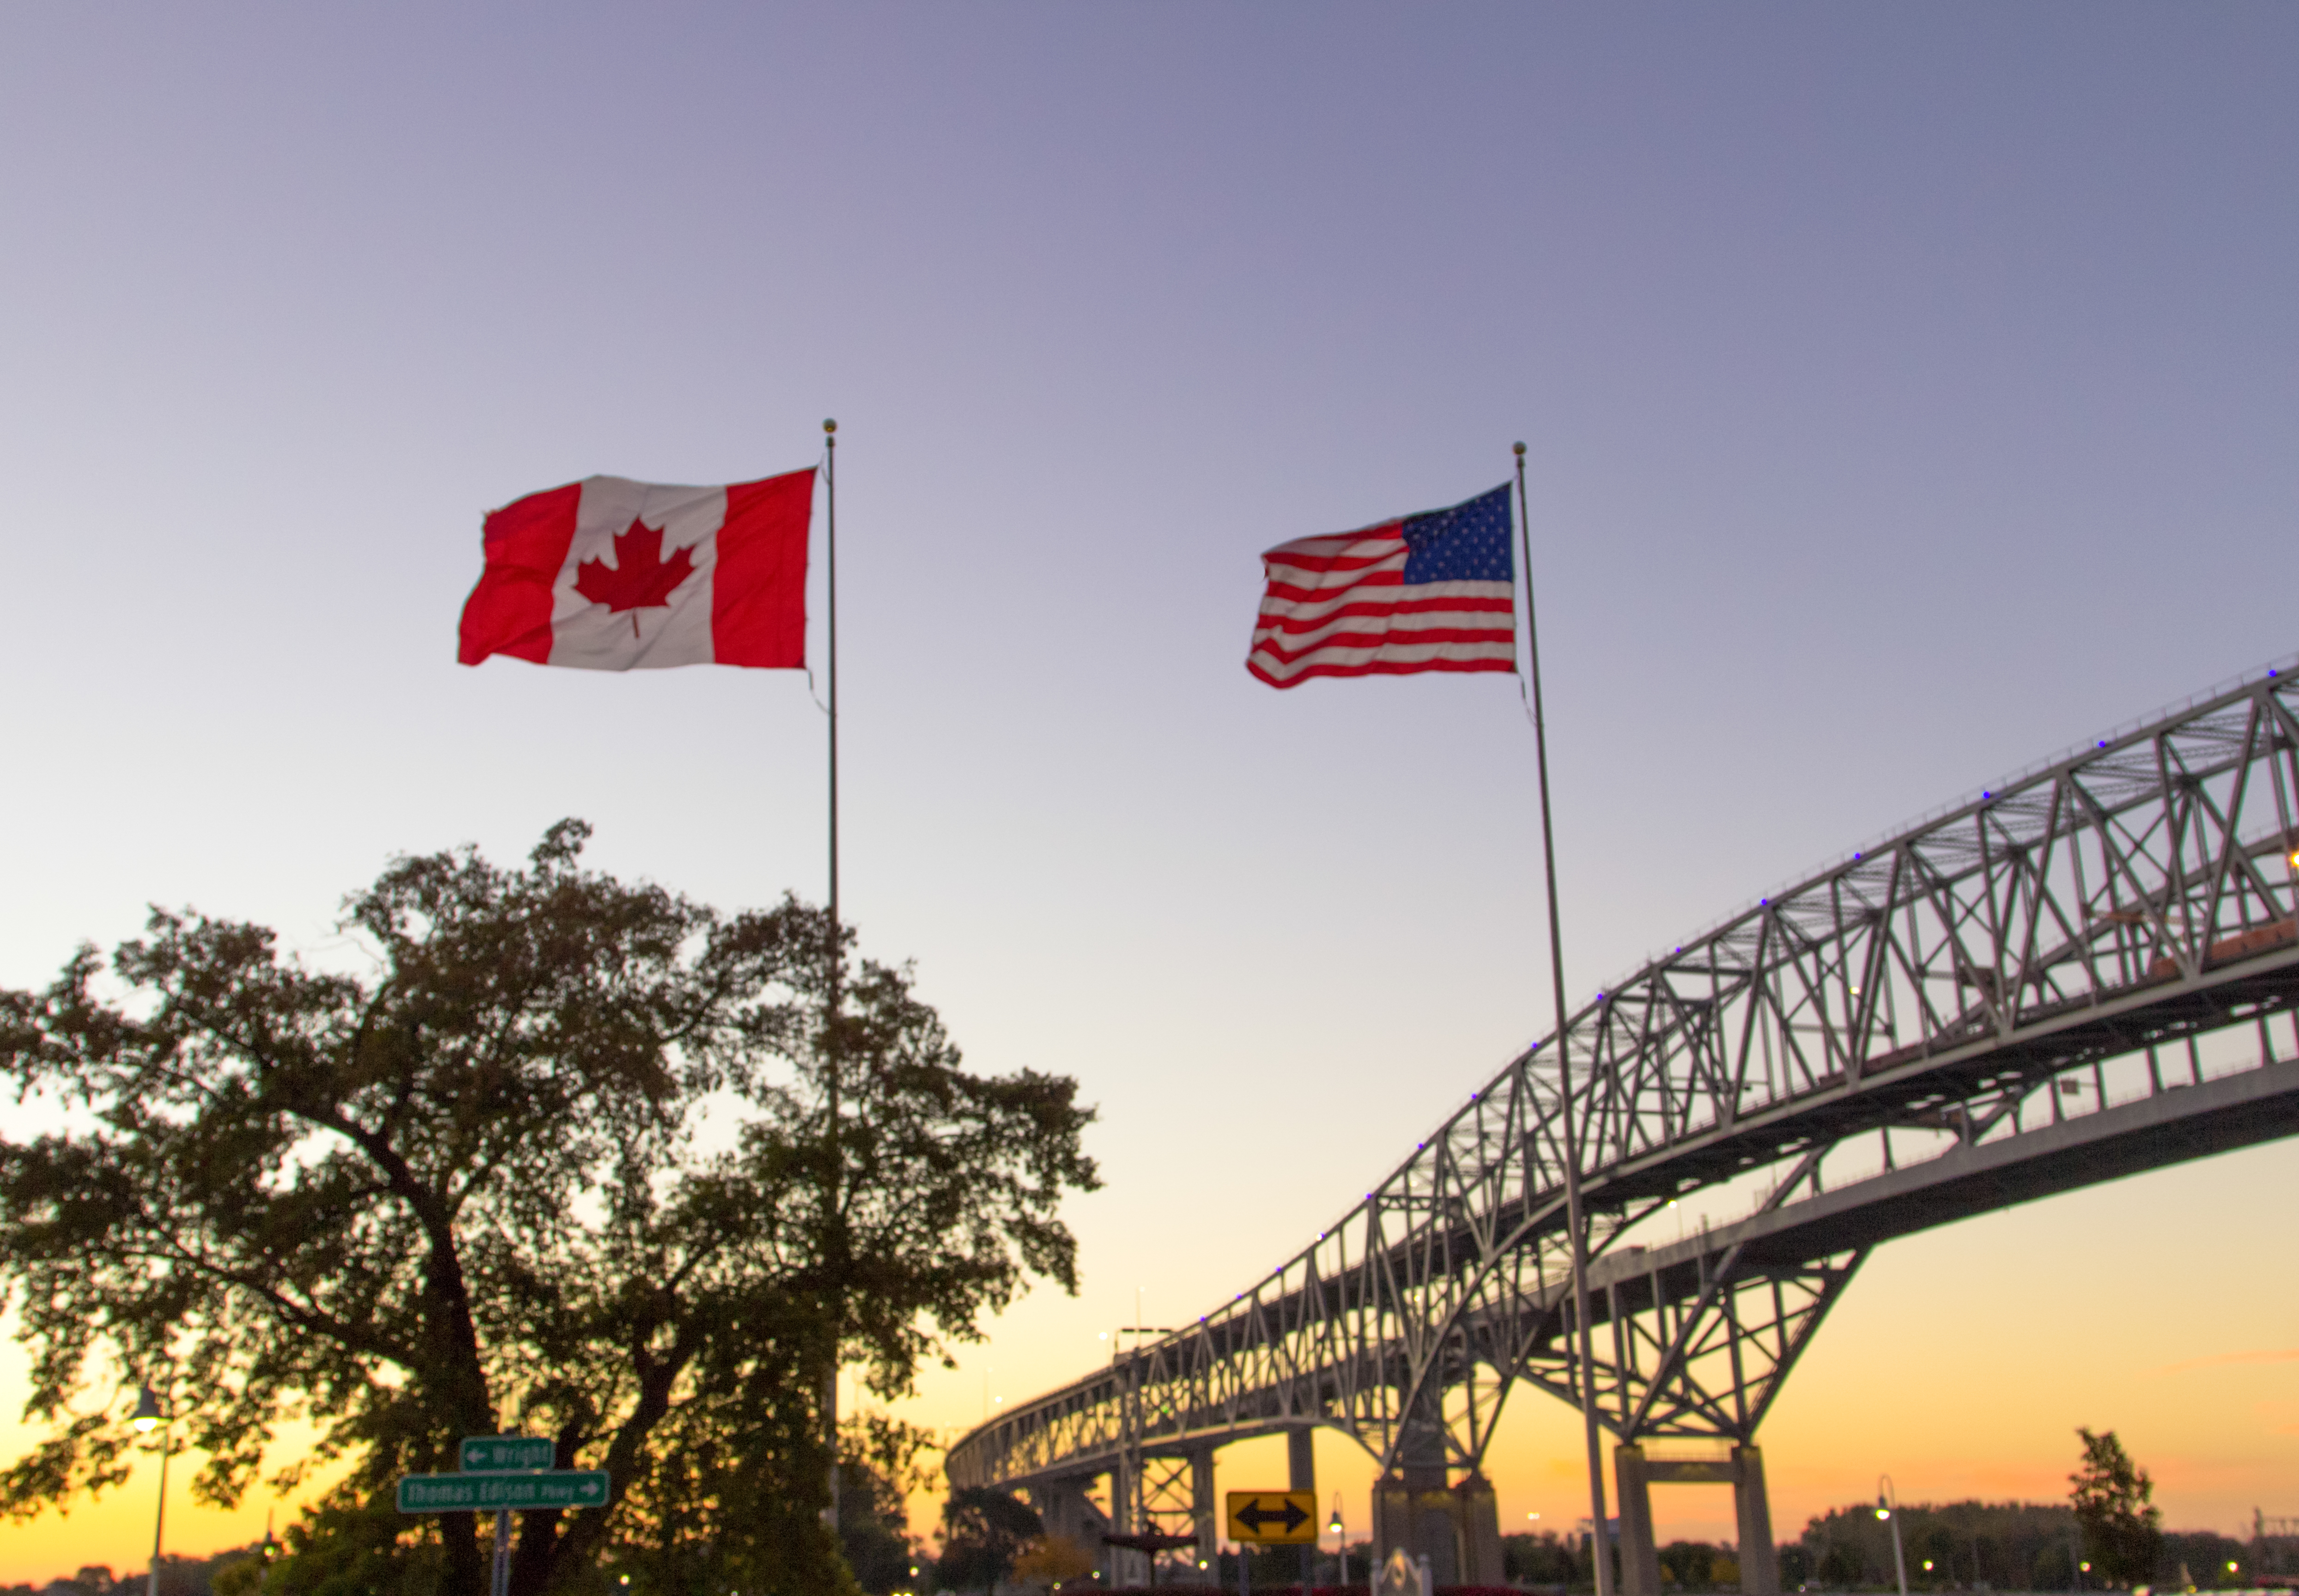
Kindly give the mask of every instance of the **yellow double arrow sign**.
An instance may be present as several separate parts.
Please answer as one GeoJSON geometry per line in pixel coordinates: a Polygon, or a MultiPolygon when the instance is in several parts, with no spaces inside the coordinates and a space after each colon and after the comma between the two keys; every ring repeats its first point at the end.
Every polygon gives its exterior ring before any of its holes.
{"type": "Polygon", "coordinates": [[[1314,1544],[1317,1538],[1314,1492],[1232,1492],[1226,1493],[1228,1537],[1241,1542],[1314,1544]]]}

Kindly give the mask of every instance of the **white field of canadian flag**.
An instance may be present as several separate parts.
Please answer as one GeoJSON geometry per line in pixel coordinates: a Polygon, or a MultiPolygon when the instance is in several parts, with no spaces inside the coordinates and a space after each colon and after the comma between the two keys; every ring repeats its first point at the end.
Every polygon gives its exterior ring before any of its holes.
{"type": "Polygon", "coordinates": [[[662,485],[601,475],[529,496],[487,515],[484,529],[486,567],[462,613],[459,659],[472,666],[496,653],[552,666],[613,670],[713,664],[764,668],[802,668],[805,646],[804,599],[814,470],[810,468],[755,482],[716,486],[662,485]]]}

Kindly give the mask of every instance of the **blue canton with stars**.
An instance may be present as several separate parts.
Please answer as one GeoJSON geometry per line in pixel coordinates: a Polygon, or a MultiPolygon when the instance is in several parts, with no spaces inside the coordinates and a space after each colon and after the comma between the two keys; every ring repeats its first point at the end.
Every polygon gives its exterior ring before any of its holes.
{"type": "Polygon", "coordinates": [[[1401,578],[1405,584],[1457,581],[1514,582],[1510,537],[1513,531],[1508,484],[1504,485],[1448,509],[1405,517],[1400,527],[1409,551],[1401,578]]]}

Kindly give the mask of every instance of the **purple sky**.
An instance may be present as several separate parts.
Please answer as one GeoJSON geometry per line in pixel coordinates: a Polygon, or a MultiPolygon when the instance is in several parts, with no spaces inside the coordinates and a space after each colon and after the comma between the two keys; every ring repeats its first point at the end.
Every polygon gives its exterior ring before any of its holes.
{"type": "MultiPolygon", "coordinates": [[[[1576,995],[1792,873],[2008,769],[2299,645],[2289,567],[2299,465],[2299,10],[2267,5],[1786,6],[83,6],[17,3],[0,14],[0,447],[14,494],[1,662],[15,754],[0,816],[0,983],[43,980],[79,940],[129,934],[151,899],[264,919],[308,946],[390,853],[472,840],[512,856],[562,814],[597,823],[596,861],[732,906],[822,890],[822,727],[797,676],[709,670],[605,675],[452,661],[486,509],[593,472],[709,484],[803,467],[840,419],[847,901],[870,953],[910,958],[977,1066],[1067,1071],[1102,1107],[1107,1192],[1075,1205],[1089,1286],[1078,1303],[1037,1299],[999,1328],[1009,1367],[1076,1373],[1112,1322],[1200,1312],[1316,1230],[1548,1021],[1530,730],[1502,677],[1258,685],[1242,669],[1265,546],[1456,501],[1500,481],[1526,439],[1552,708],[1569,973],[1576,995]]],[[[2285,1222],[2162,1202],[2163,1245],[2202,1226],[2280,1256],[2285,1222]]],[[[971,1420],[997,1344],[929,1389],[934,1422],[971,1420]]],[[[2238,1329],[2195,1325],[2193,1357],[2245,1352],[2238,1329]]],[[[2295,1287],[2259,1332],[2295,1342],[2295,1287]]]]}

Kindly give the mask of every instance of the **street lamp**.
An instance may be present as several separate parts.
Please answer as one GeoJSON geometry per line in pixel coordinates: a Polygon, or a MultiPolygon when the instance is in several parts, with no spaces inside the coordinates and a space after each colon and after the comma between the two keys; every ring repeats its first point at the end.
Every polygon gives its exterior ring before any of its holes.
{"type": "Polygon", "coordinates": [[[1342,1494],[1337,1490],[1328,1529],[1337,1539],[1337,1551],[1340,1561],[1338,1584],[1345,1589],[1349,1584],[1347,1545],[1342,1511],[1342,1494]]]}
{"type": "Polygon", "coordinates": [[[1880,1476],[1876,1517],[1891,1524],[1897,1586],[1899,1596],[1908,1596],[1905,1566],[1899,1526],[1896,1516],[1896,1493],[1888,1476],[1880,1476]]]}
{"type": "Polygon", "coordinates": [[[158,1578],[162,1551],[168,1460],[172,1430],[156,1396],[148,1385],[140,1385],[137,1407],[131,1419],[134,1429],[147,1435],[154,1427],[162,1427],[158,1504],[155,1509],[154,1540],[146,1596],[158,1596],[158,1578]]]}

